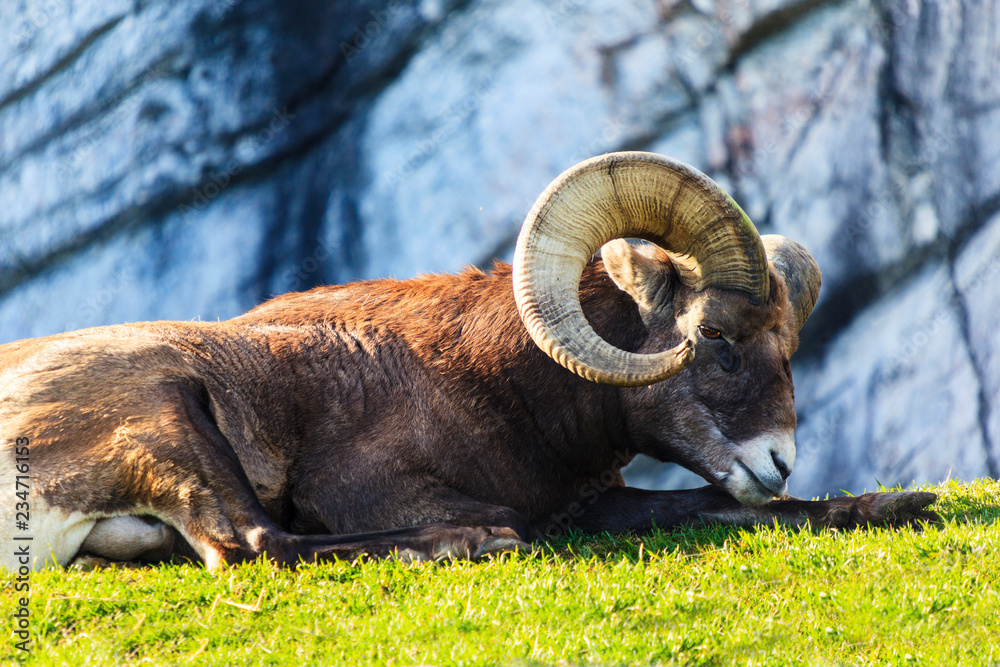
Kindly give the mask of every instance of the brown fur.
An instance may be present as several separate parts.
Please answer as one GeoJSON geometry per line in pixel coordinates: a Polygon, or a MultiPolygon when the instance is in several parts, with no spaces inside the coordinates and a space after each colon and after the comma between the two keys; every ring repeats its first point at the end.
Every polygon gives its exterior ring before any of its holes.
{"type": "MultiPolygon", "coordinates": [[[[594,329],[614,345],[630,351],[659,351],[684,339],[683,323],[696,317],[732,334],[741,368],[728,374],[718,367],[719,342],[700,341],[691,367],[665,383],[638,389],[619,389],[587,382],[557,365],[534,345],[519,320],[512,293],[510,267],[500,264],[489,274],[471,268],[460,275],[357,283],[280,296],[233,320],[217,323],[157,322],[97,328],[0,346],[0,421],[5,433],[30,437],[35,492],[52,508],[94,517],[152,515],[177,530],[179,550],[214,563],[237,561],[263,554],[286,564],[304,558],[409,552],[423,557],[487,554],[546,531],[569,511],[574,525],[589,530],[624,530],[696,520],[706,507],[703,495],[646,495],[625,489],[618,469],[637,452],[680,462],[709,477],[716,445],[704,439],[708,423],[733,443],[770,428],[795,426],[788,357],[798,343],[783,282],[772,272],[772,301],[760,308],[729,292],[695,294],[672,282],[664,316],[651,317],[613,283],[599,261],[588,267],[581,282],[581,304],[594,329]]],[[[712,495],[713,512],[739,505],[712,495]]]]}

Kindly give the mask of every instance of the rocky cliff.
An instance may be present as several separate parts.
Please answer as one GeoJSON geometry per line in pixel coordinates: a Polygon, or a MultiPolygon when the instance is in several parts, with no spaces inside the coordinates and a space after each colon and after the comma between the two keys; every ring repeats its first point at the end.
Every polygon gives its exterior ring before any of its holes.
{"type": "MultiPolygon", "coordinates": [[[[579,0],[494,2],[453,0],[282,3],[277,0],[24,0],[0,5],[0,139],[0,342],[122,320],[228,318],[272,295],[326,282],[454,269],[510,256],[520,221],[549,179],[583,157],[620,149],[652,150],[695,164],[730,190],[764,232],[779,232],[806,243],[824,270],[824,291],[795,361],[800,451],[791,491],[807,495],[923,480],[1000,475],[1000,4],[975,0],[579,0]]],[[[630,475],[643,484],[676,484],[690,481],[676,471],[639,464],[630,475]]]]}

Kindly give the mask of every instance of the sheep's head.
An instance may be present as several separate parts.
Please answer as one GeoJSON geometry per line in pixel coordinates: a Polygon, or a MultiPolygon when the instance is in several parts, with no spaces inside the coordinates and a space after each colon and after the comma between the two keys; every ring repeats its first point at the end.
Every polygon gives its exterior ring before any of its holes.
{"type": "Polygon", "coordinates": [[[708,177],[688,166],[652,153],[613,153],[586,161],[565,172],[539,197],[522,230],[515,256],[515,295],[522,319],[535,342],[558,363],[588,380],[620,386],[631,435],[640,452],[685,465],[747,504],[761,504],[783,491],[794,462],[795,416],[789,358],[798,344],[798,334],[818,296],[821,273],[805,248],[781,236],[761,237],[740,207],[708,177]],[[631,353],[611,346],[595,333],[581,311],[578,290],[584,264],[602,245],[605,268],[617,285],[634,298],[649,334],[640,350],[631,353]],[[654,245],[633,248],[624,238],[644,239],[654,245]]]}

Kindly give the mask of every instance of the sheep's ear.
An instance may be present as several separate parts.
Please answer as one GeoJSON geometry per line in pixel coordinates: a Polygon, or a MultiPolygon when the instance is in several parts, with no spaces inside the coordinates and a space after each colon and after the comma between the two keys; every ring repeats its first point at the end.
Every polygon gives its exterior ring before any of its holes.
{"type": "Polygon", "coordinates": [[[655,245],[649,244],[634,246],[623,239],[616,239],[604,245],[601,251],[606,271],[617,286],[631,296],[641,308],[650,311],[661,311],[667,309],[671,304],[676,277],[673,267],[666,253],[655,245]]]}

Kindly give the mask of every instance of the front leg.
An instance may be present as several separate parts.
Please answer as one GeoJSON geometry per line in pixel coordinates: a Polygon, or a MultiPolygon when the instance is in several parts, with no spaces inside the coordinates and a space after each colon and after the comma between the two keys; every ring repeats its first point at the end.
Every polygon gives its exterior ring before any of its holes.
{"type": "MultiPolygon", "coordinates": [[[[609,488],[585,507],[578,503],[560,515],[562,522],[556,522],[559,528],[576,527],[586,532],[603,532],[647,531],[654,526],[663,528],[704,523],[716,523],[728,525],[768,525],[775,522],[798,527],[808,523],[816,527],[852,528],[863,525],[899,525],[920,520],[937,521],[937,515],[926,508],[936,500],[935,494],[922,492],[869,493],[856,497],[841,497],[818,501],[808,501],[785,497],[758,507],[742,505],[723,490],[712,485],[697,489],[674,491],[651,491],[626,487],[609,488]]],[[[538,531],[552,536],[552,526],[538,526],[538,531]]]]}
{"type": "Polygon", "coordinates": [[[783,497],[758,508],[744,506],[715,513],[704,513],[701,520],[731,525],[754,525],[777,522],[800,528],[807,523],[812,526],[851,529],[863,526],[879,526],[894,527],[921,522],[940,522],[940,517],[932,510],[926,509],[937,500],[936,494],[925,492],[879,492],[867,493],[855,497],[845,496],[818,501],[808,501],[788,496],[783,497]]]}

